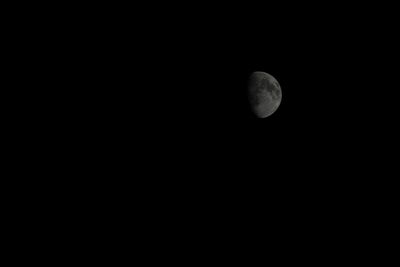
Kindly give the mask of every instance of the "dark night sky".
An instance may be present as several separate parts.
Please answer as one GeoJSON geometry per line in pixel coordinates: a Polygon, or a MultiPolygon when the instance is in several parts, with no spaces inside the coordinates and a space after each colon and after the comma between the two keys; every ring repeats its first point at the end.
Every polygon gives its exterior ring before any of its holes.
{"type": "MultiPolygon", "coordinates": [[[[153,3],[151,7],[111,7],[109,3],[58,9],[34,20],[41,22],[23,24],[24,33],[18,47],[21,60],[14,60],[31,75],[18,75],[16,82],[27,82],[26,91],[16,89],[18,102],[29,103],[20,113],[24,121],[14,120],[24,128],[18,133],[26,154],[14,149],[32,162],[30,167],[20,164],[18,168],[28,170],[30,183],[56,196],[42,198],[56,207],[46,214],[53,217],[53,210],[62,212],[62,221],[69,216],[55,199],[61,198],[80,228],[79,233],[90,230],[101,242],[114,245],[137,239],[136,234],[144,234],[143,243],[163,240],[162,251],[175,241],[185,245],[199,239],[219,253],[222,245],[214,240],[227,241],[241,250],[245,246],[254,253],[268,244],[287,255],[285,248],[289,242],[297,250],[308,241],[318,245],[323,241],[338,239],[341,243],[357,230],[360,237],[368,238],[371,227],[363,232],[361,225],[371,221],[371,206],[385,195],[387,166],[396,159],[385,152],[397,152],[392,140],[397,139],[395,128],[398,120],[391,109],[399,105],[381,104],[398,99],[386,96],[395,87],[387,81],[397,75],[386,63],[396,63],[390,49],[393,34],[387,26],[377,27],[378,20],[365,10],[367,4],[356,8],[301,3],[282,6],[235,5],[215,6],[167,3],[164,7],[153,3]],[[251,113],[247,98],[247,80],[252,71],[264,71],[275,77],[281,85],[283,98],[279,108],[270,118],[258,119],[251,113]],[[124,242],[107,242],[104,230],[124,238],[124,242]],[[50,179],[32,179],[32,174],[50,174],[50,179]],[[87,226],[82,229],[81,222],[88,220],[87,226]]],[[[373,206],[380,210],[387,205],[373,206]]],[[[374,14],[380,11],[374,6],[374,14]]]]}
{"type": "Polygon", "coordinates": [[[169,165],[169,160],[187,162],[181,166],[193,166],[210,171],[219,164],[221,171],[233,165],[242,166],[244,172],[256,163],[272,165],[281,172],[298,168],[299,175],[316,176],[320,175],[315,166],[325,166],[323,172],[342,169],[335,163],[339,157],[343,160],[343,168],[350,165],[351,155],[362,153],[365,133],[371,133],[370,120],[377,122],[375,112],[365,112],[371,104],[372,86],[380,81],[370,79],[372,62],[378,61],[376,54],[371,52],[373,42],[369,38],[372,27],[359,27],[357,23],[351,23],[352,12],[348,11],[342,14],[340,23],[335,19],[336,13],[308,13],[294,12],[297,16],[282,12],[264,14],[262,9],[247,7],[241,11],[220,13],[217,9],[208,12],[206,17],[199,9],[188,14],[181,13],[168,19],[160,13],[152,15],[154,20],[119,14],[115,20],[103,19],[97,25],[90,20],[82,27],[79,42],[67,38],[69,50],[66,77],[70,84],[78,84],[73,103],[77,104],[76,122],[90,132],[100,133],[99,137],[112,149],[126,143],[127,149],[163,155],[162,164],[169,165]],[[264,71],[274,76],[281,84],[283,95],[282,103],[277,112],[270,117],[262,120],[255,118],[249,110],[246,95],[247,77],[254,71],[264,71]]]}
{"type": "MultiPolygon", "coordinates": [[[[368,6],[350,8],[318,6],[303,4],[289,7],[245,5],[224,7],[188,6],[181,12],[171,6],[153,8],[143,7],[128,8],[116,7],[101,4],[74,9],[70,12],[61,9],[35,20],[38,24],[23,24],[25,33],[20,55],[28,61],[23,68],[39,70],[29,78],[41,86],[42,92],[30,91],[26,97],[37,96],[47,105],[38,105],[45,125],[47,116],[64,134],[73,136],[69,144],[88,143],[91,149],[124,158],[126,151],[164,155],[160,162],[167,166],[169,160],[188,162],[192,158],[194,166],[209,170],[207,160],[220,163],[222,170],[232,166],[241,166],[247,171],[255,162],[264,163],[282,171],[299,168],[301,176],[306,173],[306,165],[323,166],[324,170],[342,170],[335,162],[342,158],[344,166],[350,166],[353,158],[362,157],[368,146],[379,146],[372,141],[387,128],[392,105],[383,105],[382,97],[390,87],[382,85],[393,75],[384,63],[394,61],[390,45],[394,45],[390,28],[390,15],[380,20],[369,15],[368,6]],[[283,99],[278,111],[270,117],[262,120],[256,119],[248,108],[246,87],[248,76],[254,71],[264,71],[274,76],[281,84],[283,99]],[[61,90],[53,90],[55,84],[61,84],[61,90]],[[27,43],[32,45],[27,50],[23,47],[27,43]]],[[[307,169],[317,176],[316,168],[307,169]]],[[[375,13],[380,13],[379,8],[373,7],[375,13]]]]}

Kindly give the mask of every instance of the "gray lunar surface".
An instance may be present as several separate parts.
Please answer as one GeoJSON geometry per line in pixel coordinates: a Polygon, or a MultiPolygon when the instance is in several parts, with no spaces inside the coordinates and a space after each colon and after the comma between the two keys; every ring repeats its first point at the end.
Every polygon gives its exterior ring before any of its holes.
{"type": "Polygon", "coordinates": [[[264,118],[270,116],[276,111],[279,106],[281,102],[282,97],[282,93],[281,88],[278,82],[274,77],[269,74],[264,72],[256,71],[251,74],[249,78],[248,88],[248,92],[249,100],[251,108],[256,116],[260,118],[264,118]]]}

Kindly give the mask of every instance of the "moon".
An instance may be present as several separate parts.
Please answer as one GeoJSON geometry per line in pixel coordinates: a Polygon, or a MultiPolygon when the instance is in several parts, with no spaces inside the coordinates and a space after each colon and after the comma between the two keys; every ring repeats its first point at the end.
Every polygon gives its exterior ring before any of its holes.
{"type": "Polygon", "coordinates": [[[248,85],[248,96],[251,108],[257,117],[261,118],[265,118],[273,114],[278,108],[281,102],[282,97],[282,93],[280,85],[276,79],[271,75],[264,72],[256,71],[251,74],[249,78],[248,85]]]}

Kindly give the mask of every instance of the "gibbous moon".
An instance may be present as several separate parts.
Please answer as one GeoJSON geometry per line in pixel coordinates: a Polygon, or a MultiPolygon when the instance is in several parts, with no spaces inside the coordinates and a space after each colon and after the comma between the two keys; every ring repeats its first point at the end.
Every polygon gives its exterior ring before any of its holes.
{"type": "Polygon", "coordinates": [[[275,78],[268,73],[256,71],[251,74],[249,78],[248,87],[248,95],[251,108],[257,117],[262,118],[267,117],[271,115],[276,111],[280,104],[282,96],[281,88],[279,84],[275,78]]]}

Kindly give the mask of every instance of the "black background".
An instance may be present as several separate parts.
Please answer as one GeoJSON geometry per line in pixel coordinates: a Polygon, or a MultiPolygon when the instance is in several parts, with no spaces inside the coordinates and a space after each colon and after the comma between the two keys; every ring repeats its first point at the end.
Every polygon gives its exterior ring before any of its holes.
{"type": "MultiPolygon", "coordinates": [[[[390,158],[381,162],[380,156],[389,145],[385,142],[393,135],[389,105],[383,106],[381,101],[387,101],[385,81],[390,74],[385,63],[393,57],[388,48],[392,44],[390,28],[378,26],[389,22],[369,16],[381,12],[375,7],[340,7],[307,5],[303,3],[285,7],[271,5],[188,6],[174,5],[148,7],[100,5],[56,8],[34,19],[43,22],[39,24],[24,24],[28,39],[21,44],[21,55],[30,63],[24,66],[33,72],[28,81],[39,89],[26,94],[27,101],[38,99],[34,104],[36,111],[25,114],[33,147],[27,157],[32,159],[32,171],[42,171],[45,175],[61,177],[58,181],[44,179],[41,185],[56,196],[64,195],[65,207],[75,203],[78,214],[90,222],[97,218],[118,223],[141,223],[139,230],[152,238],[175,239],[182,232],[182,243],[191,241],[184,233],[189,232],[201,239],[232,243],[256,235],[276,236],[275,248],[279,251],[287,239],[293,239],[295,247],[303,246],[307,240],[316,243],[332,238],[352,238],[360,240],[370,210],[383,208],[374,205],[388,185],[380,179],[387,169],[381,165],[391,162],[390,158]],[[279,109],[270,117],[260,120],[252,114],[247,101],[247,80],[252,71],[264,71],[275,77],[281,85],[283,97],[279,109]],[[31,44],[26,54],[25,42],[31,44]]],[[[96,232],[94,224],[88,223],[88,232],[96,232]]],[[[63,210],[61,203],[56,210],[63,210]]]]}
{"type": "Polygon", "coordinates": [[[353,159],[362,156],[365,142],[385,124],[372,106],[380,103],[376,98],[376,87],[381,87],[382,79],[378,75],[383,49],[375,47],[384,39],[375,37],[379,32],[373,30],[374,21],[359,16],[354,22],[355,11],[350,8],[340,12],[324,8],[317,12],[306,12],[307,6],[295,7],[292,12],[278,7],[271,13],[267,7],[195,8],[189,11],[164,14],[161,7],[149,14],[144,7],[144,15],[133,16],[119,11],[98,14],[92,11],[90,17],[84,11],[70,39],[63,36],[61,54],[67,53],[65,79],[73,88],[68,97],[76,106],[71,123],[79,125],[88,136],[91,149],[117,150],[117,162],[126,158],[126,151],[142,153],[146,165],[174,166],[170,171],[178,171],[182,175],[192,169],[204,170],[203,175],[210,176],[217,169],[235,173],[231,168],[242,166],[244,173],[265,164],[275,166],[265,171],[267,176],[279,168],[278,173],[298,168],[300,176],[320,176],[318,169],[333,172],[354,166],[353,159]],[[256,70],[269,72],[281,83],[283,94],[282,105],[274,115],[264,120],[256,119],[249,110],[246,95],[246,83],[249,75],[256,70]]]}

